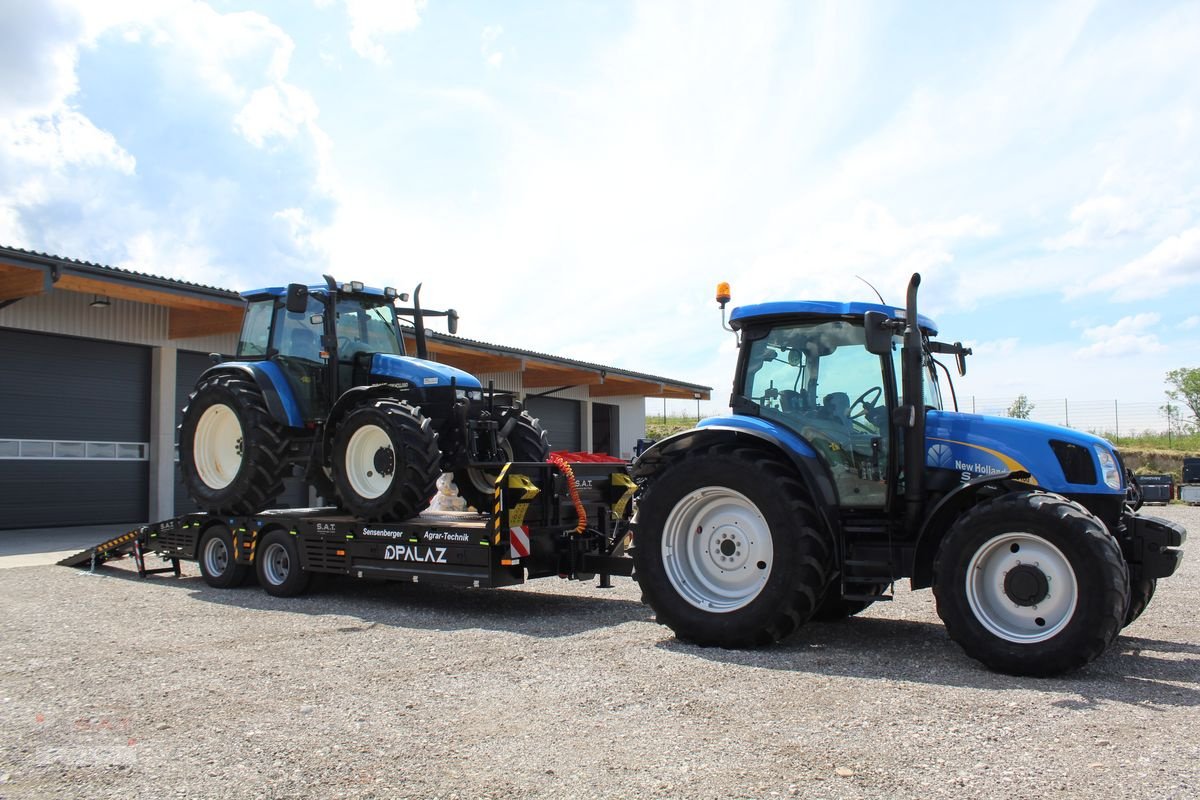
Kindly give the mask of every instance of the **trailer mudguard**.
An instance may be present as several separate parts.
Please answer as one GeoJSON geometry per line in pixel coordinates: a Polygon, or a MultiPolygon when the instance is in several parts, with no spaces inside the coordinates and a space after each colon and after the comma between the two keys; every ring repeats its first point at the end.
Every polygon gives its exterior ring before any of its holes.
{"type": "Polygon", "coordinates": [[[297,428],[305,425],[297,403],[287,380],[278,365],[270,361],[260,362],[224,362],[209,368],[202,373],[199,380],[221,373],[239,373],[250,377],[262,391],[269,412],[274,419],[284,425],[297,428]]]}
{"type": "Polygon", "coordinates": [[[655,443],[633,462],[630,473],[635,479],[650,478],[671,460],[672,456],[699,447],[707,447],[721,443],[733,443],[765,449],[779,454],[788,462],[794,465],[813,502],[814,506],[829,530],[836,535],[838,528],[838,497],[833,479],[824,463],[804,439],[789,431],[779,429],[762,420],[748,417],[727,416],[704,420],[699,427],[670,436],[655,443]]]}
{"type": "Polygon", "coordinates": [[[984,475],[957,486],[941,499],[923,522],[916,543],[911,571],[911,589],[931,587],[934,560],[943,537],[954,521],[969,508],[988,498],[1009,492],[1028,491],[1036,487],[1028,482],[1031,477],[1027,471],[1012,471],[996,474],[984,475]]]}

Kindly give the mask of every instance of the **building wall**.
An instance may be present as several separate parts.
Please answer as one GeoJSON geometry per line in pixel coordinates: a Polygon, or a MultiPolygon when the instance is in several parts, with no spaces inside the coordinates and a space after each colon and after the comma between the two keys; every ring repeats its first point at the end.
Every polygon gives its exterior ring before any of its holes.
{"type": "Polygon", "coordinates": [[[45,294],[28,297],[0,310],[0,326],[35,331],[152,346],[163,346],[194,351],[230,353],[236,348],[237,336],[232,334],[172,340],[168,339],[169,308],[116,299],[110,300],[110,306],[105,308],[90,308],[91,296],[65,291],[52,291],[45,294]]]}

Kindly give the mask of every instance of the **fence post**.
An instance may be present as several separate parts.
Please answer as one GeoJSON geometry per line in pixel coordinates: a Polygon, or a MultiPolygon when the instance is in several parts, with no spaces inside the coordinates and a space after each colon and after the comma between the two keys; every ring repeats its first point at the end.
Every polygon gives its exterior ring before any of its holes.
{"type": "Polygon", "coordinates": [[[1065,425],[1066,427],[1070,427],[1069,416],[1069,401],[1064,397],[1064,403],[1065,425]]]}
{"type": "Polygon", "coordinates": [[[1118,401],[1114,398],[1114,413],[1115,431],[1114,438],[1119,438],[1119,408],[1118,401]]]}

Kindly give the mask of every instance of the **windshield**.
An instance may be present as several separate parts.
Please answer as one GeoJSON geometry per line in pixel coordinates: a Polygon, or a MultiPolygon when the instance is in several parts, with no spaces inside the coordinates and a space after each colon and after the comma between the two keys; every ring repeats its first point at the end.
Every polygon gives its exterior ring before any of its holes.
{"type": "Polygon", "coordinates": [[[404,351],[398,336],[394,309],[388,300],[378,305],[365,304],[362,298],[340,298],[337,303],[336,329],[338,338],[339,357],[346,360],[356,353],[363,352],[403,355],[404,351]]]}
{"type": "Polygon", "coordinates": [[[845,321],[835,320],[776,327],[747,343],[746,370],[740,393],[757,404],[760,416],[778,421],[807,440],[829,465],[844,506],[879,506],[887,502],[886,478],[890,435],[883,360],[866,349],[864,328],[845,321]]]}

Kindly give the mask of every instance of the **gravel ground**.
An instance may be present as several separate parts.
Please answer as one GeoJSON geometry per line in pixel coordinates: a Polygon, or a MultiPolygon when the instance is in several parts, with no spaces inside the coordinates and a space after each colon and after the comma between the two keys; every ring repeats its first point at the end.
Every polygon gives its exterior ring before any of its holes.
{"type": "MultiPolygon", "coordinates": [[[[329,581],[310,596],[280,601],[253,587],[225,591],[207,588],[194,565],[185,564],[185,577],[139,580],[127,561],[105,568],[101,577],[61,567],[30,567],[0,571],[0,797],[719,797],[892,798],[985,797],[1200,798],[1200,628],[1192,604],[1200,600],[1200,558],[1191,552],[1176,576],[1163,582],[1149,610],[1093,665],[1064,679],[1018,679],[987,672],[947,638],[928,591],[907,591],[847,622],[809,625],[783,645],[756,652],[732,652],[682,645],[652,619],[633,582],[620,578],[612,591],[551,579],[497,591],[329,581]]],[[[1146,509],[1200,531],[1200,508],[1146,509]]]]}

